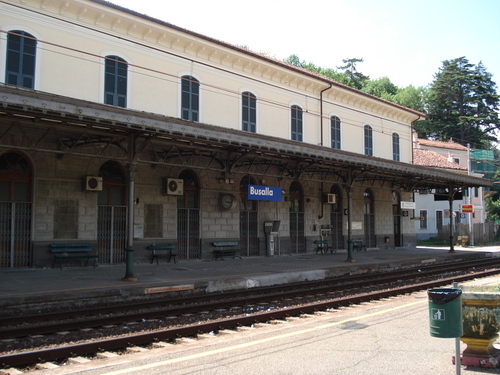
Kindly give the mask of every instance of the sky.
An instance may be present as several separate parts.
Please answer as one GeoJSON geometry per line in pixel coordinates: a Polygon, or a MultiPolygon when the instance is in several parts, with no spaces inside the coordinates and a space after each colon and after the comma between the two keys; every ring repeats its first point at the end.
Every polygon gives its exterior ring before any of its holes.
{"type": "Polygon", "coordinates": [[[442,66],[442,62],[464,56],[473,64],[483,63],[487,71],[493,75],[492,79],[500,87],[500,0],[325,0],[321,1],[293,0],[255,0],[248,2],[230,0],[110,0],[116,4],[190,30],[228,43],[247,47],[256,52],[261,52],[282,60],[293,54],[298,55],[301,61],[311,62],[318,66],[335,69],[343,64],[341,60],[351,58],[365,59],[357,65],[357,70],[373,79],[387,77],[399,87],[429,85],[442,66]]]}

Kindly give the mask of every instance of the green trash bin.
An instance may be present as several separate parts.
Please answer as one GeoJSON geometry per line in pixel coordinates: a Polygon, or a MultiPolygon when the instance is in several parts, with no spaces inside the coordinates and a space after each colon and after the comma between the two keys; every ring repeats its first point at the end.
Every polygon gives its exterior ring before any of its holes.
{"type": "Polygon", "coordinates": [[[463,333],[462,302],[461,299],[462,289],[448,288],[446,289],[436,289],[428,290],[429,304],[429,310],[430,332],[432,337],[447,338],[452,338],[461,337],[463,333]]]}

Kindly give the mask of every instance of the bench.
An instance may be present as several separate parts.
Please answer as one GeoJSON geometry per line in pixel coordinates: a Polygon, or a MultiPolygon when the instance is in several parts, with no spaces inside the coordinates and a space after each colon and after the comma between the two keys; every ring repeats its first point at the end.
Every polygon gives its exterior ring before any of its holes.
{"type": "Polygon", "coordinates": [[[85,266],[88,266],[89,260],[92,259],[94,260],[94,269],[97,264],[98,255],[94,254],[91,254],[93,250],[91,243],[54,243],[50,245],[50,252],[54,254],[53,268],[55,267],[57,262],[59,261],[61,270],[62,269],[64,261],[74,259],[85,259],[86,261],[85,266]]]}
{"type": "Polygon", "coordinates": [[[236,241],[217,241],[212,243],[216,248],[213,252],[214,258],[215,260],[219,259],[224,260],[224,256],[232,256],[233,259],[238,258],[242,259],[241,254],[241,249],[234,248],[240,244],[236,241]]]}
{"type": "Polygon", "coordinates": [[[151,256],[151,264],[153,263],[156,258],[157,265],[158,263],[159,265],[159,259],[160,255],[168,257],[167,258],[167,263],[170,263],[170,261],[173,257],[174,263],[178,262],[176,261],[177,253],[173,251],[175,250],[175,245],[156,245],[154,244],[149,246],[148,245],[147,249],[152,251],[151,256]],[[166,254],[162,254],[156,253],[159,251],[166,251],[166,254]]]}
{"type": "Polygon", "coordinates": [[[316,254],[321,253],[328,253],[328,251],[332,251],[332,255],[336,251],[330,243],[330,241],[326,240],[315,240],[314,242],[317,246],[316,250],[316,254]]]}
{"type": "Polygon", "coordinates": [[[353,245],[353,250],[357,250],[359,252],[363,250],[363,248],[366,253],[367,249],[367,248],[365,244],[363,244],[363,241],[359,239],[358,240],[354,240],[352,241],[353,245]]]}

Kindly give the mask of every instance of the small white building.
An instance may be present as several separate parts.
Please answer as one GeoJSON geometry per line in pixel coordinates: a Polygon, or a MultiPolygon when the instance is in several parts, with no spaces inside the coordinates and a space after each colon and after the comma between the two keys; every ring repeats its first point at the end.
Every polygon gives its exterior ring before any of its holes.
{"type": "MultiPolygon", "coordinates": [[[[471,224],[484,224],[486,217],[484,206],[484,189],[480,187],[459,190],[454,197],[452,211],[450,208],[447,194],[440,194],[445,192],[434,189],[424,189],[416,191],[414,199],[416,203],[415,216],[415,231],[417,240],[426,240],[433,237],[444,239],[449,239],[449,226],[451,221],[454,227],[454,233],[458,235],[469,235],[471,224]],[[473,205],[475,211],[470,214],[461,212],[461,204],[473,205]]],[[[442,169],[466,175],[481,177],[483,175],[475,174],[470,171],[470,150],[466,147],[451,140],[446,142],[422,139],[414,139],[414,164],[442,169]]]]}

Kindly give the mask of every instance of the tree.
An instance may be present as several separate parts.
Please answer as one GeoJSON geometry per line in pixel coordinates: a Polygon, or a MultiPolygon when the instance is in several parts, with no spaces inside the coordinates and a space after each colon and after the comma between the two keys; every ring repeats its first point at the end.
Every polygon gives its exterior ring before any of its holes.
{"type": "MultiPolygon", "coordinates": [[[[426,111],[426,107],[428,91],[427,87],[415,87],[411,85],[404,88],[400,88],[397,92],[390,100],[400,105],[425,113],[426,111]]],[[[415,123],[418,124],[419,122],[415,123]]]]}
{"type": "Polygon", "coordinates": [[[364,59],[356,58],[349,58],[341,61],[346,65],[338,67],[336,68],[338,69],[344,72],[344,73],[351,83],[350,86],[354,87],[361,90],[364,85],[370,78],[361,73],[357,71],[356,64],[364,61],[364,59]]]}
{"type": "Polygon", "coordinates": [[[336,81],[344,84],[349,85],[349,81],[347,77],[342,73],[338,72],[333,69],[329,68],[323,68],[318,66],[311,62],[307,63],[307,62],[303,60],[301,61],[298,55],[293,54],[283,60],[284,62],[297,67],[308,70],[336,81]]]}
{"type": "Polygon", "coordinates": [[[481,62],[476,66],[463,57],[452,60],[445,60],[429,89],[428,102],[428,121],[421,126],[428,137],[443,140],[451,138],[464,145],[468,143],[477,144],[495,140],[495,132],[500,129],[500,121],[498,116],[499,102],[499,97],[496,93],[496,85],[481,62]]]}
{"type": "Polygon", "coordinates": [[[363,85],[362,91],[375,96],[382,98],[386,100],[392,101],[398,92],[398,87],[392,83],[388,77],[384,77],[374,80],[369,80],[363,85]]]}

